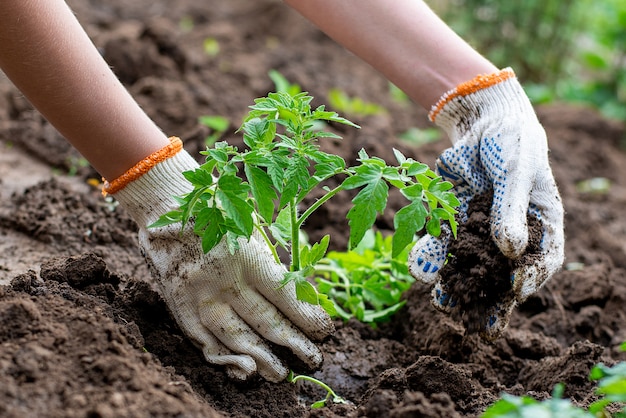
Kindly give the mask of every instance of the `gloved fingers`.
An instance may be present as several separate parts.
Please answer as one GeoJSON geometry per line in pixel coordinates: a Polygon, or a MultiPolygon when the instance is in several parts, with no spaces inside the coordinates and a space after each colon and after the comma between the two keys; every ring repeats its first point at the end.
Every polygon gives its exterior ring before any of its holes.
{"type": "Polygon", "coordinates": [[[421,237],[414,246],[409,255],[408,262],[409,271],[416,279],[426,283],[433,283],[439,276],[439,271],[446,262],[447,252],[450,240],[451,234],[448,225],[442,225],[442,231],[440,237],[434,237],[428,234],[421,237]]]}
{"type": "Polygon", "coordinates": [[[334,332],[334,326],[331,319],[321,306],[308,303],[297,299],[294,284],[280,285],[287,270],[283,266],[272,262],[272,258],[268,255],[262,263],[255,259],[246,260],[243,270],[246,276],[245,280],[269,301],[301,331],[310,338],[314,340],[321,340],[334,332]]]}
{"type": "Polygon", "coordinates": [[[285,379],[289,370],[284,366],[279,358],[274,355],[269,347],[257,333],[237,315],[229,305],[221,302],[203,303],[199,308],[198,315],[202,324],[211,333],[225,346],[234,352],[252,358],[256,365],[256,369],[261,376],[268,381],[279,382],[285,379]]]}
{"type": "Polygon", "coordinates": [[[450,313],[452,309],[456,306],[457,302],[451,298],[447,291],[445,286],[438,280],[431,292],[432,298],[431,302],[434,307],[438,310],[445,313],[450,313]]]}
{"type": "MultiPolygon", "coordinates": [[[[534,182],[536,169],[528,167],[529,162],[520,155],[513,159],[504,157],[500,142],[500,134],[493,138],[485,138],[481,143],[481,160],[493,187],[493,200],[491,210],[491,234],[496,244],[503,254],[509,258],[516,259],[525,251],[528,241],[528,230],[526,216],[529,205],[530,193],[534,182]]],[[[512,141],[512,138],[505,138],[506,141],[512,141]]]]}
{"type": "Polygon", "coordinates": [[[200,347],[207,361],[212,364],[225,366],[228,373],[231,377],[242,380],[245,380],[257,371],[256,361],[250,356],[245,354],[235,354],[221,343],[199,320],[193,313],[193,309],[181,309],[176,311],[177,321],[187,336],[196,344],[200,347]]]}
{"type": "MultiPolygon", "coordinates": [[[[239,296],[231,301],[230,305],[241,318],[253,329],[264,338],[277,344],[288,348],[311,368],[315,368],[319,366],[323,359],[321,351],[299,330],[273,305],[261,295],[251,289],[243,289],[239,296]]],[[[307,305],[312,307],[313,305],[307,303],[307,305]]]]}
{"type": "Polygon", "coordinates": [[[564,260],[564,231],[563,224],[564,212],[561,200],[554,180],[550,171],[546,170],[536,181],[535,187],[531,193],[531,200],[529,212],[531,216],[535,216],[541,223],[541,237],[537,253],[522,257],[518,262],[518,266],[515,270],[512,277],[514,290],[520,303],[531,294],[535,292],[556,272],[561,268],[564,260]]]}
{"type": "Polygon", "coordinates": [[[504,301],[502,301],[488,310],[484,329],[479,335],[486,341],[495,341],[500,337],[507,326],[514,308],[516,306],[516,302],[514,298],[511,298],[504,301]]]}

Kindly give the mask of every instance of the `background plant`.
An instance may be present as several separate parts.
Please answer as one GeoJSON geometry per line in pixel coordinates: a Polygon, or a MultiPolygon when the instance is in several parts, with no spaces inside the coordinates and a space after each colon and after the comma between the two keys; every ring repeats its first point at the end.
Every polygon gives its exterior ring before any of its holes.
{"type": "Polygon", "coordinates": [[[532,0],[521,2],[505,2],[494,0],[448,0],[429,3],[453,29],[499,67],[513,66],[532,100],[537,103],[561,100],[587,103],[597,107],[607,116],[626,120],[626,2],[619,0],[594,1],[590,0],[576,0],[569,2],[557,0],[532,0]]]}
{"type": "MultiPolygon", "coordinates": [[[[626,418],[626,362],[622,362],[610,367],[601,363],[594,366],[590,373],[590,379],[598,382],[596,393],[600,398],[591,404],[588,409],[580,408],[567,399],[563,399],[564,384],[555,385],[551,398],[543,401],[539,401],[529,396],[515,396],[503,393],[501,399],[488,408],[480,418],[534,418],[538,417],[553,418],[626,418]]],[[[626,342],[621,345],[621,350],[626,351],[626,342]]]]}
{"type": "Polygon", "coordinates": [[[410,287],[414,280],[408,269],[408,254],[411,246],[408,246],[397,255],[392,255],[392,236],[384,237],[380,231],[368,230],[360,244],[350,251],[332,251],[315,265],[316,280],[320,292],[327,295],[334,306],[338,317],[347,320],[353,317],[362,322],[374,325],[387,320],[406,303],[402,296],[410,287]]]}

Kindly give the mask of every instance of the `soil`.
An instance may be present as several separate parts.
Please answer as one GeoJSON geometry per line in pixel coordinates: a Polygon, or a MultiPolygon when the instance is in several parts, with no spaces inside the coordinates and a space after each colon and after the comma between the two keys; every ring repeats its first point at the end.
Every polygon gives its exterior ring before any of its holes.
{"type": "Polygon", "coordinates": [[[498,314],[505,322],[508,315],[506,308],[516,299],[510,278],[515,269],[540,256],[540,244],[542,236],[542,227],[540,221],[534,216],[529,215],[527,220],[529,235],[527,247],[521,257],[515,260],[507,258],[499,249],[491,237],[490,224],[490,212],[494,192],[489,191],[473,197],[468,206],[467,220],[459,223],[456,239],[451,242],[448,248],[449,257],[441,272],[441,284],[450,299],[450,306],[455,306],[450,312],[453,318],[458,318],[463,324],[467,334],[477,333],[489,340],[500,338],[497,334],[489,335],[483,331],[487,328],[487,321],[493,308],[499,304],[503,306],[498,314]]]}
{"type": "MultiPolygon", "coordinates": [[[[463,323],[434,310],[430,304],[430,287],[415,283],[407,294],[407,304],[391,321],[375,330],[358,322],[338,323],[335,335],[321,344],[325,365],[313,375],[325,381],[350,402],[312,411],[307,405],[325,395],[311,385],[271,384],[256,378],[244,383],[229,380],[223,369],[205,363],[200,351],[184,338],[152,286],[150,276],[136,245],[136,227],[123,209],[99,195],[97,175],[6,79],[0,79],[0,322],[0,417],[309,417],[476,417],[503,392],[547,398],[555,384],[565,382],[565,396],[583,406],[595,399],[588,370],[599,361],[609,364],[626,359],[618,344],[626,340],[626,216],[626,155],[622,146],[624,124],[606,120],[590,109],[557,104],[536,109],[549,137],[552,165],[566,208],[566,265],[548,284],[516,309],[503,336],[491,344],[475,335],[466,335],[463,323]],[[580,181],[603,176],[611,181],[610,193],[583,192],[576,187],[580,181]]],[[[274,88],[267,74],[273,68],[311,93],[321,105],[332,87],[386,107],[386,113],[365,117],[350,117],[363,128],[332,127],[345,139],[324,142],[324,149],[353,161],[360,148],[391,162],[393,147],[416,160],[432,163],[449,142],[444,139],[418,148],[398,139],[410,127],[429,127],[424,109],[390,99],[388,83],[369,67],[333,42],[280,2],[271,0],[198,3],[190,0],[111,1],[71,0],[70,4],[96,44],[131,93],[166,133],[181,136],[188,151],[196,156],[210,130],[197,123],[200,115],[225,115],[232,124],[224,139],[242,144],[235,131],[252,100],[274,88]],[[219,41],[220,53],[211,57],[202,48],[206,37],[219,41]]],[[[344,248],[348,237],[345,216],[349,195],[332,200],[306,227],[314,239],[330,232],[334,248],[344,248]]],[[[391,229],[393,210],[401,204],[392,198],[390,211],[376,223],[381,230],[391,229]]]]}

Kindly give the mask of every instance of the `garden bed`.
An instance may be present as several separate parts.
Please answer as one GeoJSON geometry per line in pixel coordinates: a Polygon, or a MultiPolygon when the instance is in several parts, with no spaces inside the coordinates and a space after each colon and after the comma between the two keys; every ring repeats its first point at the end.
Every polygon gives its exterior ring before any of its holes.
{"type": "MultiPolygon", "coordinates": [[[[565,382],[565,395],[581,406],[592,402],[594,384],[587,379],[591,366],[601,361],[609,363],[626,359],[618,347],[626,338],[626,217],[626,155],[621,147],[624,126],[602,119],[592,110],[558,104],[537,109],[548,135],[553,168],[566,208],[566,268],[516,310],[504,335],[491,345],[464,331],[463,321],[440,314],[430,304],[430,287],[416,283],[406,295],[407,303],[392,320],[376,329],[353,321],[337,324],[337,333],[321,345],[326,361],[315,375],[352,403],[311,411],[307,405],[325,395],[307,384],[270,384],[257,378],[245,383],[229,381],[223,369],[206,363],[200,351],[185,339],[152,287],[150,276],[136,245],[136,229],[128,215],[88,184],[99,177],[31,107],[8,81],[0,79],[0,284],[0,341],[0,416],[126,417],[151,416],[355,417],[374,416],[476,417],[504,391],[546,398],[556,383],[565,382]],[[610,193],[587,192],[577,187],[578,182],[598,177],[611,180],[610,193]]],[[[411,158],[430,164],[449,143],[444,139],[417,148],[397,138],[411,127],[429,127],[424,109],[391,99],[386,81],[282,4],[271,0],[200,3],[184,1],[95,2],[74,0],[69,2],[114,70],[153,119],[169,134],[181,136],[190,154],[198,156],[209,130],[197,122],[200,115],[220,115],[229,118],[228,142],[242,144],[235,132],[253,99],[274,89],[267,72],[274,68],[323,103],[332,87],[384,106],[389,112],[366,117],[346,115],[363,129],[332,128],[345,139],[324,142],[323,149],[353,160],[360,148],[391,163],[394,146],[411,158]],[[207,54],[202,43],[209,37],[221,46],[217,55],[207,54]]],[[[334,249],[345,249],[348,233],[345,217],[349,197],[336,197],[307,222],[307,231],[315,240],[330,232],[334,249]]],[[[376,223],[382,231],[392,228],[391,212],[376,223]]]]}

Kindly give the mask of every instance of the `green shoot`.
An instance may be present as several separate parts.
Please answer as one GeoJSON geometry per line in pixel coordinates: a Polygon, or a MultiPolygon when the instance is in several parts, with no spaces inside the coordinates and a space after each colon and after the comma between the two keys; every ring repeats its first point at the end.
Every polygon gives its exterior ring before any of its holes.
{"type": "Polygon", "coordinates": [[[346,93],[339,89],[334,88],[329,91],[328,98],[330,106],[346,114],[354,116],[368,116],[386,113],[386,109],[378,104],[367,102],[357,97],[349,97],[346,93]]]}
{"type": "Polygon", "coordinates": [[[291,370],[286,380],[290,383],[295,383],[301,380],[311,382],[319,386],[323,389],[326,390],[327,394],[325,398],[321,400],[314,402],[311,406],[312,409],[316,409],[324,407],[330,400],[334,403],[347,403],[347,401],[341,397],[336,394],[328,385],[321,381],[312,377],[305,375],[297,375],[291,370]]]}
{"type": "Polygon", "coordinates": [[[208,147],[212,147],[219,140],[229,127],[229,123],[228,119],[222,116],[216,115],[208,115],[199,117],[199,123],[208,127],[213,131],[205,138],[205,145],[208,147]]]}
{"type": "MultiPolygon", "coordinates": [[[[594,366],[590,374],[590,379],[599,381],[596,393],[601,398],[590,404],[587,410],[575,406],[568,399],[562,399],[565,387],[562,383],[555,386],[551,399],[543,401],[538,401],[528,396],[519,397],[507,394],[503,394],[501,398],[484,412],[481,418],[532,418],[536,417],[557,418],[584,418],[588,417],[607,418],[626,418],[626,362],[621,362],[609,367],[601,363],[594,366]],[[622,406],[622,411],[612,414],[608,410],[608,406],[617,404],[622,406]]],[[[626,352],[626,342],[619,347],[626,352]]]]}
{"type": "Polygon", "coordinates": [[[299,238],[303,224],[317,209],[338,193],[348,189],[357,191],[347,216],[350,229],[350,249],[356,248],[386,206],[390,186],[399,189],[409,204],[397,211],[394,220],[396,231],[391,239],[392,257],[398,256],[414,239],[416,234],[423,229],[436,236],[440,234],[442,221],[447,222],[456,236],[455,207],[460,203],[451,191],[452,185],[444,181],[425,165],[394,151],[398,165],[390,166],[380,158],[369,156],[363,149],[358,153],[358,166],[348,168],[343,158],[321,151],[318,142],[328,138],[340,138],[333,133],[319,129],[319,122],[342,124],[358,128],[355,124],[322,106],[311,107],[312,97],[304,93],[276,92],[255,100],[240,129],[247,149],[242,151],[223,141],[201,153],[206,156],[206,162],[196,169],[182,174],[194,186],[191,193],[177,198],[180,207],[165,214],[151,226],[156,227],[180,222],[183,229],[193,218],[194,232],[201,237],[203,251],[208,252],[224,238],[231,252],[239,249],[239,238],[248,239],[255,231],[265,241],[279,263],[277,248],[282,247],[290,252],[291,263],[281,285],[294,282],[298,299],[325,307],[331,315],[335,314],[334,305],[325,295],[320,294],[307,279],[315,273],[315,267],[328,251],[329,236],[311,245],[301,245],[299,238]],[[299,209],[312,190],[321,188],[326,193],[304,210],[299,209]],[[340,175],[345,180],[329,188],[327,180],[340,175]]]}
{"type": "Polygon", "coordinates": [[[424,145],[428,143],[435,142],[441,139],[441,131],[435,128],[421,129],[414,127],[410,128],[399,136],[400,139],[417,147],[424,145]]]}
{"type": "Polygon", "coordinates": [[[220,46],[218,40],[214,38],[210,37],[203,39],[203,50],[207,56],[212,57],[214,57],[218,55],[220,51],[220,46]]]}
{"type": "Polygon", "coordinates": [[[596,416],[586,411],[575,406],[568,399],[562,399],[564,388],[563,383],[555,386],[551,398],[541,402],[529,396],[523,396],[519,397],[507,394],[503,394],[500,400],[489,407],[480,418],[533,418],[537,417],[554,418],[591,418],[596,416]]]}
{"type": "Polygon", "coordinates": [[[276,70],[269,70],[268,75],[273,82],[275,86],[275,91],[289,94],[290,96],[294,96],[302,92],[301,86],[297,84],[289,82],[287,78],[282,75],[281,73],[276,70]]]}

